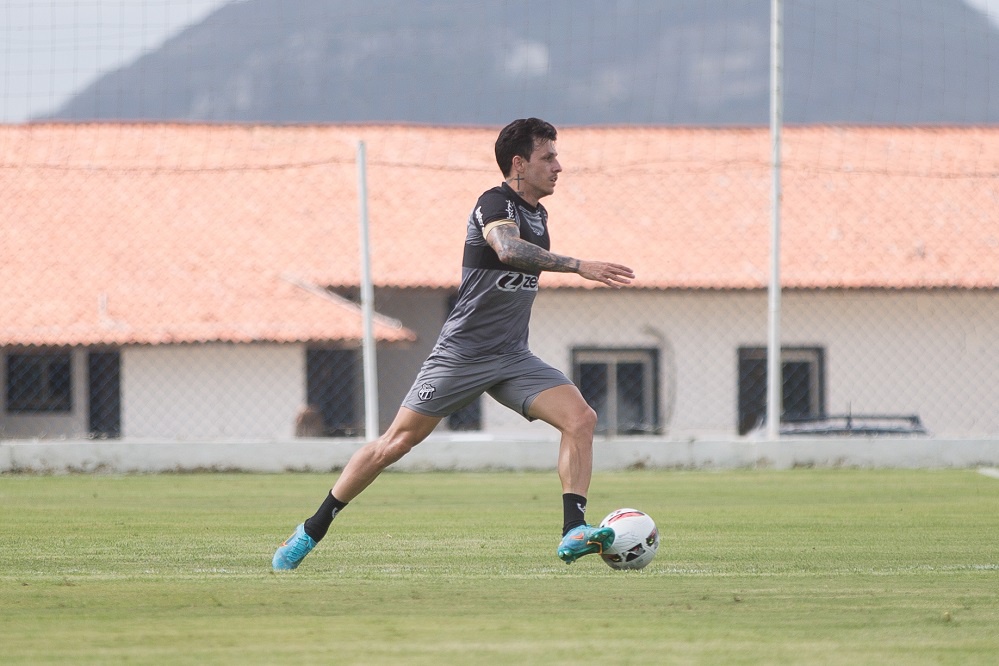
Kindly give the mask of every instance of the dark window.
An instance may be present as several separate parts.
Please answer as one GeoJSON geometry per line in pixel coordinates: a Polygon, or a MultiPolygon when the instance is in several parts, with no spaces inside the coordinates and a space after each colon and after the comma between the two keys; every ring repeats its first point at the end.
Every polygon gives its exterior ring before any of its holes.
{"type": "Polygon", "coordinates": [[[603,433],[630,434],[658,432],[660,427],[658,409],[658,355],[655,349],[576,349],[572,351],[573,377],[583,396],[598,415],[597,431],[603,433]]]}
{"type": "Polygon", "coordinates": [[[323,425],[323,434],[327,436],[354,436],[363,433],[363,408],[360,402],[362,395],[358,389],[362,384],[359,374],[361,366],[359,351],[351,349],[309,349],[306,354],[307,374],[307,398],[309,405],[318,410],[322,417],[323,425]]]}
{"type": "Polygon", "coordinates": [[[70,412],[72,408],[72,369],[71,354],[68,352],[53,353],[11,354],[7,356],[6,376],[7,380],[6,408],[8,412],[34,413],[53,412],[70,412]]]}
{"type": "MultiPolygon", "coordinates": [[[[782,395],[781,420],[824,415],[824,354],[821,348],[789,348],[781,349],[782,395]]],[[[739,348],[738,415],[738,432],[743,435],[764,424],[767,410],[767,349],[755,348],[739,348]]]]}

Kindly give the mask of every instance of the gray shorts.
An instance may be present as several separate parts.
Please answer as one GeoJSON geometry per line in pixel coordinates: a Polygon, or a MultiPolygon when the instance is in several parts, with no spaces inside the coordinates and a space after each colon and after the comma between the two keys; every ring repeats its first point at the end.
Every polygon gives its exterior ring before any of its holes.
{"type": "Polygon", "coordinates": [[[529,351],[471,360],[436,354],[430,356],[424,363],[402,405],[421,414],[437,417],[445,417],[471,403],[483,393],[487,393],[502,404],[531,420],[527,413],[532,402],[542,391],[558,386],[572,383],[563,373],[544,362],[529,351]]]}

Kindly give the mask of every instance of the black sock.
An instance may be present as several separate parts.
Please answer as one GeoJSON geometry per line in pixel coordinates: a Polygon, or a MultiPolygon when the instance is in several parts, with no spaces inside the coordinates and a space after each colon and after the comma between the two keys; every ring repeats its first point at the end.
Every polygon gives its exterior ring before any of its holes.
{"type": "Polygon", "coordinates": [[[563,505],[564,522],[562,535],[564,536],[571,530],[585,523],[586,498],[576,494],[566,493],[562,495],[563,505]]]}
{"type": "Polygon", "coordinates": [[[325,498],[322,504],[314,515],[306,520],[304,524],[304,531],[317,542],[321,541],[325,536],[333,520],[339,512],[347,506],[347,503],[342,502],[334,497],[332,493],[328,493],[325,498]]]}

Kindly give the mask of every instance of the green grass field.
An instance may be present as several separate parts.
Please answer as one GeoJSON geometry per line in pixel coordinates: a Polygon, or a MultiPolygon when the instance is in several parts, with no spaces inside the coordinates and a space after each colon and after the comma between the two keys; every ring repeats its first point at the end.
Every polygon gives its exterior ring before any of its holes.
{"type": "Polygon", "coordinates": [[[0,476],[0,663],[322,664],[777,664],[995,664],[999,658],[999,481],[973,471],[798,470],[717,472],[640,471],[596,474],[590,495],[591,520],[621,506],[638,507],[656,517],[664,540],[657,559],[643,572],[615,572],[592,555],[568,567],[554,557],[562,515],[555,473],[386,474],[339,517],[327,538],[297,571],[274,574],[269,565],[274,548],[318,503],[333,478],[317,475],[0,476]]]}

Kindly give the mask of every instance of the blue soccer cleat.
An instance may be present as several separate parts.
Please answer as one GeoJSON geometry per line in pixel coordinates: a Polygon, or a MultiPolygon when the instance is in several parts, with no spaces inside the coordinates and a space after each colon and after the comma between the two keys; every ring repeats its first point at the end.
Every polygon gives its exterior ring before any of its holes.
{"type": "Polygon", "coordinates": [[[272,560],[272,565],[275,570],[292,570],[298,567],[301,562],[312,550],[318,543],[304,531],[304,524],[300,524],[295,531],[276,551],[272,560]]]}
{"type": "Polygon", "coordinates": [[[558,548],[558,557],[569,565],[581,557],[590,554],[600,554],[614,542],[615,534],[611,527],[595,527],[588,525],[582,525],[569,531],[563,538],[558,548]]]}

